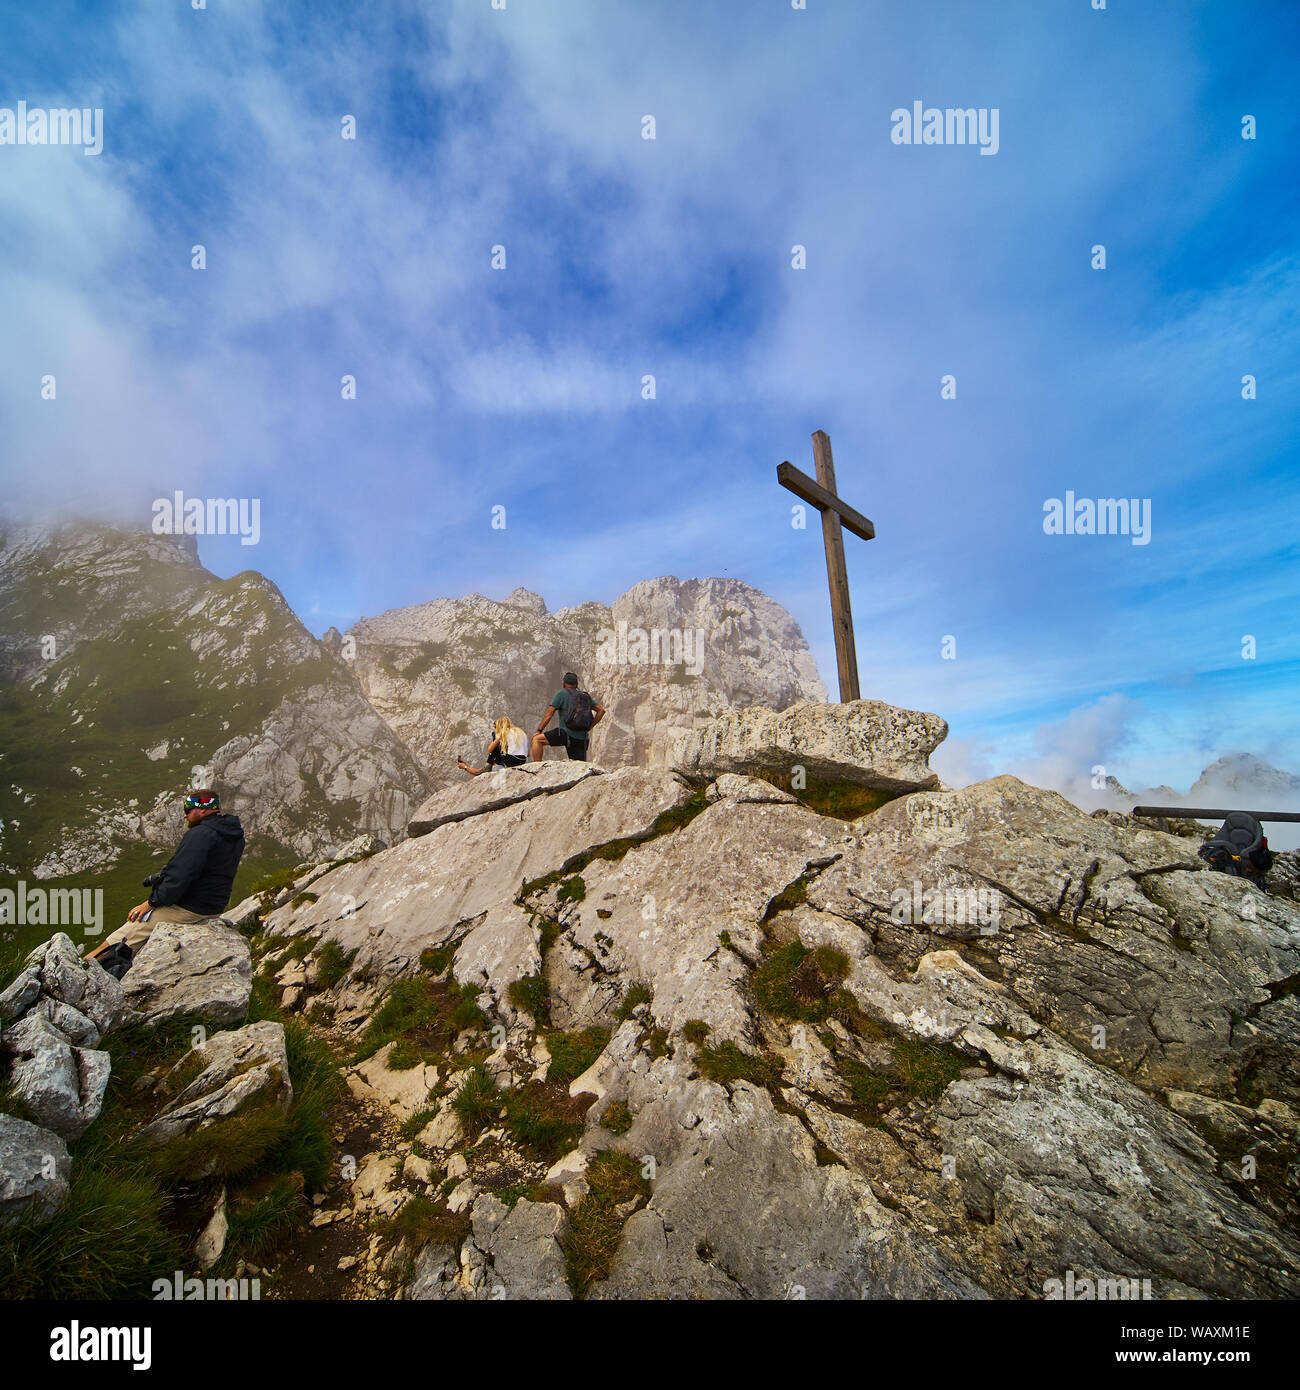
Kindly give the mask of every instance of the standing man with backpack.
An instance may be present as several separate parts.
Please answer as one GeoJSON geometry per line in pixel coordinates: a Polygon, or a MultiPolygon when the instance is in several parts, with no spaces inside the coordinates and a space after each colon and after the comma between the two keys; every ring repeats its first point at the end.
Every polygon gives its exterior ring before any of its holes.
{"type": "Polygon", "coordinates": [[[566,672],[563,678],[563,688],[554,695],[531,741],[531,756],[533,761],[542,761],[546,746],[566,747],[568,759],[586,761],[590,732],[605,714],[605,709],[593,700],[589,693],[578,688],[578,676],[572,672],[566,672]],[[557,727],[547,732],[547,726],[553,715],[558,715],[557,727]]]}

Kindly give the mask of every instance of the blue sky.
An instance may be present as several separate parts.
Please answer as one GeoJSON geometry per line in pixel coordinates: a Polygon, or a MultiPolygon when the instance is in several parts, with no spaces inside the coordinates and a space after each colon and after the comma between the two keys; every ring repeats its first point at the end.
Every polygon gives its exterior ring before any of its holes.
{"type": "Polygon", "coordinates": [[[1070,790],[1099,762],[1129,785],[1186,784],[1215,756],[1242,748],[1296,770],[1300,325],[1300,186],[1294,88],[1300,13],[1294,5],[1060,0],[985,5],[763,0],[657,3],[265,4],[153,2],[115,8],[56,3],[7,16],[0,105],[103,107],[105,151],[0,146],[0,423],[9,514],[97,514],[147,526],[155,496],[260,497],[261,544],[202,541],[202,559],[221,575],[252,567],[271,576],[313,631],[440,595],[536,588],[553,607],[616,594],[654,574],[739,576],[777,597],[801,622],[829,684],[835,673],[819,527],[795,531],[774,468],[784,458],[811,472],[810,431],[829,431],[842,494],[876,522],[877,540],[847,543],[863,694],[944,714],[953,731],[935,763],[955,781],[1011,769],[1070,790]],[[1151,542],[1042,533],[1043,501],[1066,494],[1150,498],[1151,542]],[[1000,150],[892,144],[890,112],[912,104],[999,109],[1000,150]],[[57,401],[39,399],[43,374],[57,375],[57,401]],[[357,377],[357,400],[340,399],[342,375],[357,377]]]}

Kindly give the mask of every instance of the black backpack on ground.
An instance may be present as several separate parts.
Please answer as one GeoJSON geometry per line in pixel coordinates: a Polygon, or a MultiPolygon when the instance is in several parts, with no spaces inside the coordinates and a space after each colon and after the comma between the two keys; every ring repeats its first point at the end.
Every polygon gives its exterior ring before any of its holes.
{"type": "Polygon", "coordinates": [[[1261,823],[1247,812],[1231,812],[1212,838],[1199,848],[1198,855],[1209,863],[1215,870],[1248,879],[1261,887],[1265,887],[1265,877],[1273,862],[1273,856],[1268,847],[1261,823]]]}
{"type": "Polygon", "coordinates": [[[105,971],[120,981],[132,966],[134,952],[126,942],[117,942],[95,958],[105,971]]]}
{"type": "Polygon", "coordinates": [[[592,698],[588,692],[580,690],[572,692],[569,706],[564,718],[565,727],[575,733],[587,734],[594,725],[595,718],[592,698]]]}

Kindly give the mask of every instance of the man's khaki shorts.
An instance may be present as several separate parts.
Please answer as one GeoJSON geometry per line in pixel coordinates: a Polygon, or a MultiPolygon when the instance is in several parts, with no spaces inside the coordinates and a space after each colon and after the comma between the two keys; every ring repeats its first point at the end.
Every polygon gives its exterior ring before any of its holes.
{"type": "Polygon", "coordinates": [[[157,925],[164,922],[177,923],[191,923],[207,920],[207,916],[174,906],[164,906],[151,909],[146,922],[128,922],[105,938],[95,949],[94,954],[107,947],[120,942],[128,944],[134,953],[138,953],[157,925]]]}

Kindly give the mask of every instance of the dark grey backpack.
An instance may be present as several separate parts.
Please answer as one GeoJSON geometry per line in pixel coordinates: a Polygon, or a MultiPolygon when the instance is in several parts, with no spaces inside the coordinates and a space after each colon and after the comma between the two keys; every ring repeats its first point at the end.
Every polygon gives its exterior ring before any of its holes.
{"type": "Polygon", "coordinates": [[[105,971],[120,981],[132,966],[134,952],[126,942],[117,942],[95,958],[105,971]]]}
{"type": "Polygon", "coordinates": [[[572,693],[569,705],[564,721],[566,727],[573,732],[586,733],[594,726],[595,718],[592,698],[587,691],[578,690],[572,693]]]}

